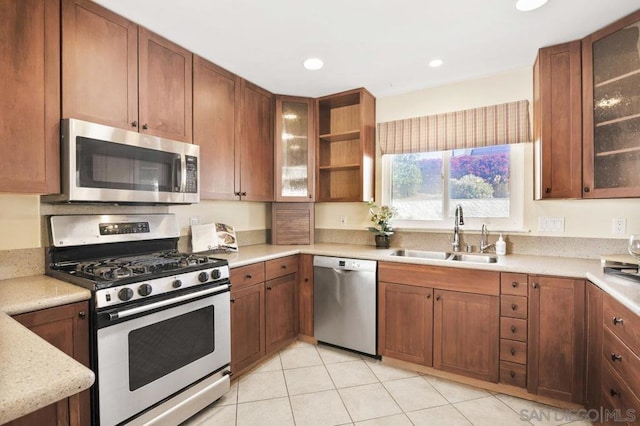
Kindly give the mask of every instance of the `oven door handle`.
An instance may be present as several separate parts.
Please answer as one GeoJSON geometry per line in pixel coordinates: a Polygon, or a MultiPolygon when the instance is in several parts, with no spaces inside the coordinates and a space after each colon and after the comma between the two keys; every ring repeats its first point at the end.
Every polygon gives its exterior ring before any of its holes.
{"type": "Polygon", "coordinates": [[[229,285],[224,285],[176,297],[153,303],[119,311],[109,313],[109,320],[113,321],[119,319],[142,313],[174,304],[212,294],[224,292],[229,289],[229,285]]]}

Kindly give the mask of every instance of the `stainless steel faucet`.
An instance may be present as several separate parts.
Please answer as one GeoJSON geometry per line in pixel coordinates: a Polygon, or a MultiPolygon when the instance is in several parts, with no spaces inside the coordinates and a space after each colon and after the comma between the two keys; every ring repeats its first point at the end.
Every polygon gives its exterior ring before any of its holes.
{"type": "Polygon", "coordinates": [[[488,244],[488,232],[485,224],[483,224],[482,227],[481,234],[480,249],[480,253],[485,253],[485,249],[486,250],[493,246],[495,244],[488,244]]]}
{"type": "Polygon", "coordinates": [[[454,230],[454,238],[452,243],[452,247],[453,251],[458,252],[460,249],[460,238],[459,225],[464,225],[463,212],[462,205],[458,204],[455,209],[454,230]]]}

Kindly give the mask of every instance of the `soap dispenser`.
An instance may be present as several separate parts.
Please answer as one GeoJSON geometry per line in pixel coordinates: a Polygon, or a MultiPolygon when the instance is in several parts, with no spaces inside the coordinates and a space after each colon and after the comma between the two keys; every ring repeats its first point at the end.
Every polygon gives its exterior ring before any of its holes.
{"type": "Polygon", "coordinates": [[[499,238],[496,242],[495,244],[496,254],[499,255],[506,255],[506,243],[503,238],[502,234],[500,234],[499,238]]]}

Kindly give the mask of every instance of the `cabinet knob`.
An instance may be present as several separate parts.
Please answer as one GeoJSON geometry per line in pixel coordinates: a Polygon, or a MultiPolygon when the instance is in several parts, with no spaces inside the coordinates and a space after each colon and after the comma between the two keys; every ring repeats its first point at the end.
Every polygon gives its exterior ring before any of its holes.
{"type": "Polygon", "coordinates": [[[428,299],[432,298],[431,297],[431,294],[427,294],[426,297],[428,299]]]}
{"type": "Polygon", "coordinates": [[[86,319],[87,314],[86,313],[85,311],[81,311],[78,313],[78,317],[81,319],[86,319]]]}
{"type": "Polygon", "coordinates": [[[511,284],[513,288],[517,288],[518,286],[518,282],[512,282],[512,284],[511,284]]]}
{"type": "Polygon", "coordinates": [[[308,197],[309,198],[311,199],[312,198],[312,194],[309,194],[308,197]]]}
{"type": "Polygon", "coordinates": [[[622,362],[622,356],[618,354],[614,353],[612,353],[611,356],[611,358],[613,362],[618,361],[622,362]]]}
{"type": "Polygon", "coordinates": [[[267,287],[267,290],[270,291],[272,290],[272,287],[268,286],[270,287],[267,287]]]}
{"type": "Polygon", "coordinates": [[[618,391],[614,389],[610,389],[610,395],[613,397],[620,397],[621,394],[620,391],[618,391]]]}
{"type": "Polygon", "coordinates": [[[247,194],[247,192],[241,192],[241,194],[239,195],[246,196],[247,194]]]}
{"type": "Polygon", "coordinates": [[[550,187],[546,187],[545,189],[545,193],[549,194],[551,192],[551,188],[550,187]]]}
{"type": "Polygon", "coordinates": [[[590,192],[590,188],[588,187],[584,187],[584,189],[583,189],[585,193],[586,193],[590,192]]]}
{"type": "Polygon", "coordinates": [[[251,279],[252,278],[252,274],[246,274],[246,279],[251,279]]]}
{"type": "Polygon", "coordinates": [[[515,356],[516,352],[517,351],[513,348],[511,348],[510,351],[511,355],[514,356],[515,356]]]}
{"type": "Polygon", "coordinates": [[[309,282],[309,278],[305,278],[304,281],[305,282],[309,282]]]}
{"type": "Polygon", "coordinates": [[[230,302],[233,303],[235,302],[235,299],[230,299],[230,302]]]}
{"type": "Polygon", "coordinates": [[[511,378],[514,378],[515,377],[515,373],[514,371],[510,371],[510,373],[509,373],[511,378]]]}
{"type": "Polygon", "coordinates": [[[281,269],[287,269],[287,265],[281,265],[281,269]]]}
{"type": "Polygon", "coordinates": [[[131,124],[132,127],[135,128],[138,126],[138,122],[137,121],[133,121],[131,124]]]}
{"type": "Polygon", "coordinates": [[[517,304],[512,304],[511,306],[512,310],[515,310],[513,311],[517,310],[517,304]]]}
{"type": "Polygon", "coordinates": [[[145,130],[149,129],[148,128],[148,124],[146,123],[144,124],[143,124],[142,128],[145,130]]]}
{"type": "Polygon", "coordinates": [[[535,282],[533,284],[532,282],[532,286],[535,290],[536,289],[539,287],[539,284],[535,282]]]}
{"type": "Polygon", "coordinates": [[[515,326],[511,326],[511,329],[512,333],[516,333],[516,329],[517,330],[515,326]]]}
{"type": "Polygon", "coordinates": [[[233,195],[239,196],[242,194],[238,191],[233,193],[235,194],[233,195]]]}
{"type": "Polygon", "coordinates": [[[615,317],[614,316],[612,320],[614,325],[623,324],[624,324],[624,320],[621,318],[615,317]]]}
{"type": "Polygon", "coordinates": [[[435,300],[438,301],[440,300],[441,296],[439,295],[437,296],[436,296],[435,300]]]}

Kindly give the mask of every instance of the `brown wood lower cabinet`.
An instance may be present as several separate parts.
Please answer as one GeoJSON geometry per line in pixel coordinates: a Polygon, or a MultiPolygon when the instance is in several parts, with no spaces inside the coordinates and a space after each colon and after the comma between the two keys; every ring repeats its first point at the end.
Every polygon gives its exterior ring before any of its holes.
{"type": "Polygon", "coordinates": [[[266,349],[268,354],[281,348],[296,338],[298,331],[298,309],[297,274],[293,273],[266,282],[266,349]]]}
{"type": "Polygon", "coordinates": [[[432,366],[433,332],[433,289],[424,287],[379,282],[379,322],[378,351],[381,355],[429,366],[432,366]]]}
{"type": "Polygon", "coordinates": [[[600,406],[601,364],[603,344],[603,328],[602,324],[603,312],[603,292],[593,284],[589,283],[586,290],[586,329],[587,333],[586,338],[586,375],[585,380],[586,384],[585,403],[586,407],[590,409],[598,409],[600,406]]]}
{"type": "MultiPolygon", "coordinates": [[[[79,302],[72,304],[50,308],[14,316],[13,318],[51,344],[84,365],[89,367],[89,335],[88,302],[79,302]]],[[[8,423],[13,426],[21,425],[30,426],[36,425],[40,426],[53,425],[60,426],[65,425],[78,426],[90,425],[90,394],[88,389],[78,394],[69,397],[8,423]]]]}
{"type": "Polygon", "coordinates": [[[576,403],[582,403],[584,390],[584,323],[585,281],[576,279],[529,275],[529,310],[528,371],[528,391],[543,396],[576,403]]]}
{"type": "Polygon", "coordinates": [[[314,335],[314,314],[313,310],[314,304],[313,255],[305,254],[301,254],[299,264],[299,334],[311,337],[314,335]]]}
{"type": "Polygon", "coordinates": [[[236,290],[232,285],[231,298],[231,368],[234,373],[238,373],[265,355],[265,291],[263,282],[236,290]]]}
{"type": "Polygon", "coordinates": [[[499,370],[499,300],[498,296],[492,296],[441,290],[434,290],[434,367],[443,370],[492,382],[498,382],[499,370]]]}

